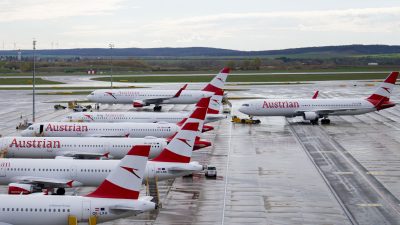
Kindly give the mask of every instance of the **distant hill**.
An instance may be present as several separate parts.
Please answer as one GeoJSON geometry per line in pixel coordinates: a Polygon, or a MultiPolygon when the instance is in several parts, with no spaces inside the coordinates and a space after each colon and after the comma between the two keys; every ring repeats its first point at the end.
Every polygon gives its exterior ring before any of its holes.
{"type": "MultiPolygon", "coordinates": [[[[225,49],[202,47],[172,48],[116,48],[112,50],[105,48],[92,48],[70,49],[37,50],[37,54],[44,56],[65,56],[88,57],[102,57],[112,55],[116,57],[197,57],[235,56],[238,57],[265,56],[271,56],[282,55],[286,56],[302,54],[323,54],[346,55],[387,54],[400,53],[400,46],[380,45],[344,45],[342,46],[334,46],[314,47],[298,48],[278,50],[254,51],[242,51],[225,49]]],[[[0,55],[6,56],[7,55],[16,55],[16,51],[0,51],[0,55]]],[[[23,55],[31,54],[33,50],[22,50],[23,55]]]]}

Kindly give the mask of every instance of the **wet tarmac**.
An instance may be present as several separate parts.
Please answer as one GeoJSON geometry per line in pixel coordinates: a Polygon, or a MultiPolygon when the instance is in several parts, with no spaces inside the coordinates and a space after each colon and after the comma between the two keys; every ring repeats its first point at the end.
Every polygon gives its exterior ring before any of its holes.
{"type": "MultiPolygon", "coordinates": [[[[105,224],[240,224],[318,224],[322,225],[345,224],[400,224],[399,202],[400,194],[400,109],[396,107],[379,112],[356,116],[331,117],[331,125],[314,126],[302,122],[301,118],[263,117],[261,125],[250,125],[234,124],[227,120],[212,123],[216,130],[203,134],[203,138],[212,141],[213,146],[194,153],[193,160],[218,167],[218,175],[216,179],[206,179],[203,173],[195,175],[191,178],[180,178],[167,182],[159,182],[160,196],[162,200],[162,208],[155,212],[111,222],[105,224]]],[[[310,99],[316,89],[320,91],[320,98],[365,97],[375,89],[370,83],[353,81],[333,81],[296,85],[275,85],[233,86],[243,91],[230,92],[229,96],[247,96],[275,98],[297,97],[310,99]]],[[[21,115],[29,117],[31,106],[31,96],[29,91],[0,91],[1,95],[10,97],[0,99],[0,126],[2,135],[18,135],[15,126],[21,115]]],[[[38,96],[37,112],[39,121],[59,120],[68,110],[54,111],[52,101],[81,99],[85,96],[38,96]]],[[[166,105],[162,111],[188,111],[194,106],[176,105],[166,105]]],[[[130,106],[112,105],[103,105],[101,109],[123,111],[132,110],[130,106]]],[[[242,116],[237,110],[243,100],[232,100],[233,114],[242,116]]],[[[393,102],[397,102],[400,95],[398,87],[394,92],[393,102]]],[[[86,193],[94,188],[80,188],[78,194],[86,193]]],[[[6,187],[0,187],[1,192],[6,193],[6,187]]]]}

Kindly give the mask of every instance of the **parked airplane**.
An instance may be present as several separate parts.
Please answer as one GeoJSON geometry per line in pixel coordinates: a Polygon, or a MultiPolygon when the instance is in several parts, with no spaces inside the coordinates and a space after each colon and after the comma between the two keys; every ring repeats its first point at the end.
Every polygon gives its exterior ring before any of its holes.
{"type": "Polygon", "coordinates": [[[230,70],[229,68],[225,68],[220,71],[220,73],[213,78],[209,84],[201,90],[185,90],[186,86],[177,91],[175,90],[155,90],[121,89],[96,90],[87,96],[88,100],[98,103],[115,104],[133,104],[133,107],[142,107],[154,104],[154,111],[161,111],[161,104],[193,104],[197,102],[202,98],[214,95],[214,93],[219,94],[222,90],[230,70]]]}
{"type": "MultiPolygon", "coordinates": [[[[77,112],[69,115],[65,117],[62,121],[65,122],[108,122],[112,123],[117,122],[124,122],[147,123],[155,123],[160,122],[177,123],[188,116],[188,113],[184,112],[77,112]]],[[[213,122],[227,118],[226,115],[220,114],[208,114],[206,118],[205,123],[213,122]]]]}
{"type": "Polygon", "coordinates": [[[151,145],[149,158],[153,158],[159,154],[167,145],[167,140],[163,138],[148,137],[142,138],[105,138],[89,137],[85,138],[75,137],[2,137],[0,140],[0,150],[6,158],[54,158],[59,156],[68,157],[79,159],[96,159],[103,158],[122,159],[133,146],[138,145],[151,145]]]}
{"type": "MultiPolygon", "coordinates": [[[[189,113],[185,112],[123,112],[75,112],[65,117],[62,121],[65,122],[124,122],[147,123],[155,123],[159,122],[178,123],[188,117],[189,113]]],[[[222,96],[214,95],[211,98],[211,99],[205,122],[206,123],[214,122],[220,120],[225,119],[228,117],[220,112],[222,112],[222,96]]]]}
{"type": "MultiPolygon", "coordinates": [[[[65,188],[81,186],[97,186],[104,180],[108,173],[118,166],[119,161],[115,160],[80,160],[60,159],[0,159],[0,184],[5,185],[9,184],[9,194],[28,194],[36,192],[40,192],[44,189],[51,193],[57,188],[55,193],[59,195],[65,194],[65,188]]],[[[181,129],[164,149],[159,156],[148,162],[146,168],[144,181],[153,180],[156,176],[158,180],[164,180],[178,177],[190,174],[197,171],[202,171],[205,167],[196,162],[190,162],[196,137],[200,134],[200,129],[203,124],[207,108],[196,108],[181,129]]]]}
{"type": "Polygon", "coordinates": [[[302,116],[305,120],[309,120],[313,124],[318,124],[318,119],[323,118],[320,123],[325,124],[331,123],[327,116],[336,115],[357,115],[377,111],[395,106],[395,103],[389,101],[390,96],[394,88],[399,72],[392,72],[379,86],[375,92],[365,99],[275,99],[255,100],[242,104],[239,111],[250,116],[282,116],[289,117],[302,116]]]}
{"type": "MultiPolygon", "coordinates": [[[[53,158],[61,156],[64,157],[70,157],[76,159],[120,159],[124,157],[133,145],[151,145],[150,158],[154,158],[156,156],[165,148],[172,138],[173,137],[167,139],[148,136],[144,138],[103,138],[89,137],[85,138],[75,137],[4,137],[0,138],[0,153],[2,153],[5,158],[53,158]]],[[[211,142],[198,138],[196,138],[194,146],[194,150],[196,150],[211,146],[211,142]]]]}
{"type": "Polygon", "coordinates": [[[179,126],[175,124],[161,122],[159,123],[80,123],[58,122],[42,122],[40,123],[36,123],[30,126],[25,130],[21,132],[21,136],[30,137],[36,136],[51,137],[130,137],[143,138],[147,136],[152,136],[162,138],[166,138],[171,136],[179,130],[179,126]]]}
{"type": "Polygon", "coordinates": [[[150,149],[150,146],[135,146],[118,164],[97,189],[91,193],[85,196],[67,196],[45,195],[38,194],[30,195],[0,195],[0,224],[9,225],[68,225],[70,220],[75,217],[75,222],[84,223],[88,224],[89,219],[95,216],[98,223],[114,220],[120,218],[131,216],[156,209],[155,203],[149,201],[149,197],[139,198],[139,194],[150,149]]]}

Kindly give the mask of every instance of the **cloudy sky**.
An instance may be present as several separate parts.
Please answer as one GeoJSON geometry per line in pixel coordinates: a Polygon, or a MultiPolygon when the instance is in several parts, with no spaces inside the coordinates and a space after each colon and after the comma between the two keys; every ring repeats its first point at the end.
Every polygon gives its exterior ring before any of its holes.
{"type": "Polygon", "coordinates": [[[106,47],[113,42],[116,48],[135,47],[147,48],[152,47],[183,47],[194,46],[213,47],[244,50],[263,50],[315,46],[353,44],[381,44],[400,45],[400,0],[337,0],[333,1],[317,0],[208,0],[195,1],[191,0],[37,0],[0,0],[0,49],[22,49],[31,48],[33,37],[38,41],[37,49],[106,47]]]}

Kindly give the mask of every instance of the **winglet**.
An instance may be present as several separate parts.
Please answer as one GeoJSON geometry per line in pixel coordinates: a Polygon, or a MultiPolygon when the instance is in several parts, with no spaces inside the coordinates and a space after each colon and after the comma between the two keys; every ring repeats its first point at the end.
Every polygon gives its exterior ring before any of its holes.
{"type": "Polygon", "coordinates": [[[317,99],[319,93],[318,89],[314,94],[312,98],[313,99],[317,99]]]}
{"type": "Polygon", "coordinates": [[[185,90],[188,85],[189,84],[185,84],[174,96],[174,98],[175,98],[179,97],[183,90],[185,90]]]}
{"type": "Polygon", "coordinates": [[[119,163],[117,167],[110,173],[99,187],[95,191],[85,196],[89,197],[100,198],[123,199],[138,199],[143,177],[145,173],[145,170],[150,150],[150,145],[135,145],[128,153],[119,163]]]}

